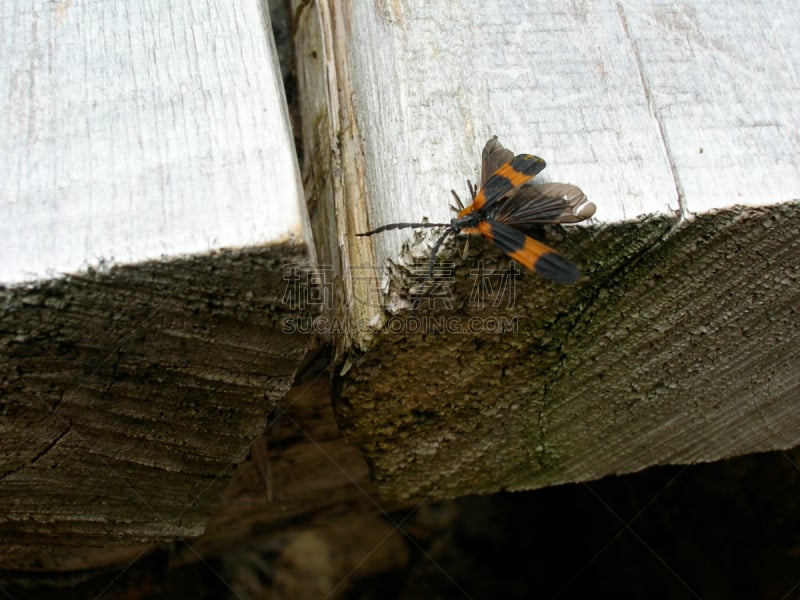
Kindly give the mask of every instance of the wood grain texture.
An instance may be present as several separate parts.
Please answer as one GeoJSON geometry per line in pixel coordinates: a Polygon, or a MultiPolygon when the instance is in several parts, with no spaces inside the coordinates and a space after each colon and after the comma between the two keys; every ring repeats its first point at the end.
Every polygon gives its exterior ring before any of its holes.
{"type": "Polygon", "coordinates": [[[371,272],[370,292],[343,296],[351,318],[350,346],[337,382],[336,401],[342,427],[367,454],[380,492],[392,497],[445,496],[536,487],[638,470],[654,464],[695,462],[800,444],[797,360],[800,249],[797,242],[800,183],[796,78],[795,13],[787,2],[767,11],[739,3],[718,7],[709,3],[556,3],[468,2],[455,9],[452,4],[389,0],[368,4],[314,3],[340,39],[340,46],[323,46],[321,64],[337,76],[336,120],[357,125],[358,151],[340,159],[360,166],[362,187],[332,187],[354,280],[371,272]],[[449,189],[478,178],[480,149],[493,133],[511,150],[539,154],[549,163],[541,179],[579,184],[599,209],[588,227],[541,231],[546,240],[577,262],[586,276],[574,287],[558,288],[527,272],[516,278],[512,304],[477,304],[483,274],[509,267],[506,259],[488,244],[476,243],[464,262],[454,240],[441,254],[444,278],[429,297],[419,294],[423,267],[435,234],[397,230],[366,239],[351,235],[390,222],[449,220],[449,189]],[[501,333],[481,326],[504,319],[518,327],[501,333]],[[782,71],[777,84],[767,64],[782,71]]]}
{"type": "Polygon", "coordinates": [[[269,413],[287,392],[307,349],[307,335],[286,335],[281,322],[297,313],[281,302],[287,285],[274,275],[292,251],[298,261],[308,258],[304,250],[295,247],[232,253],[168,263],[158,262],[2,291],[0,355],[3,364],[0,457],[0,563],[6,568],[79,569],[119,559],[109,548],[200,535],[235,469],[263,429],[269,413]],[[104,554],[86,553],[93,545],[106,547],[104,554]]]}
{"type": "MultiPolygon", "coordinates": [[[[800,382],[795,366],[800,358],[798,236],[800,205],[787,204],[775,209],[737,209],[699,218],[691,225],[665,238],[674,223],[667,220],[598,229],[570,238],[564,247],[574,252],[603,246],[606,254],[583,260],[588,280],[571,287],[554,287],[526,273],[501,294],[488,295],[484,307],[473,299],[481,280],[473,265],[457,265],[449,287],[451,307],[439,300],[392,316],[368,353],[354,358],[338,384],[337,407],[345,432],[367,453],[379,492],[386,497],[453,497],[466,494],[534,488],[635,471],[657,464],[702,462],[771,449],[787,449],[800,444],[800,382]]],[[[504,268],[484,250],[476,259],[504,268]]]]}

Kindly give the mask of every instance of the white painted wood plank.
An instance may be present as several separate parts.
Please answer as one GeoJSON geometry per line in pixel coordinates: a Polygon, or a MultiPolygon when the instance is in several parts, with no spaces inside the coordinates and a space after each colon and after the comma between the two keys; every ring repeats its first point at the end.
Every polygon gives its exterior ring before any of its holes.
{"type": "Polygon", "coordinates": [[[43,278],[111,263],[126,263],[279,241],[292,237],[302,242],[304,210],[299,210],[302,195],[274,46],[258,0],[231,3],[218,0],[170,3],[159,2],[33,1],[0,4],[0,171],[0,281],[7,283],[43,278]]]}
{"type": "MultiPolygon", "coordinates": [[[[798,89],[798,13],[787,1],[767,9],[742,2],[728,5],[699,0],[691,2],[593,3],[474,1],[459,3],[409,1],[401,4],[388,1],[352,6],[352,42],[348,44],[353,80],[372,85],[354,85],[354,99],[364,143],[370,225],[414,219],[448,220],[448,189],[464,189],[463,178],[479,176],[479,153],[488,136],[496,133],[511,150],[540,154],[549,164],[541,179],[578,183],[598,206],[595,223],[622,222],[643,214],[669,214],[682,209],[694,213],[741,204],[759,205],[800,197],[800,143],[795,133],[800,125],[798,89]]],[[[397,257],[401,240],[408,239],[408,232],[385,233],[386,241],[375,243],[378,263],[397,257]]]]}
{"type": "MultiPolygon", "coordinates": [[[[359,118],[365,146],[368,189],[373,196],[392,189],[393,202],[381,198],[370,218],[374,224],[428,216],[432,221],[449,217],[448,204],[449,188],[464,189],[464,177],[478,178],[482,145],[494,133],[512,151],[537,153],[549,162],[541,180],[562,180],[580,185],[598,206],[598,221],[623,221],[644,213],[662,213],[679,209],[677,195],[657,124],[640,84],[639,70],[614,2],[575,4],[546,2],[524,3],[496,0],[489,2],[469,1],[456,8],[448,3],[406,2],[401,11],[387,1],[376,11],[364,5],[354,6],[351,59],[355,81],[380,81],[373,86],[355,86],[359,118]]],[[[397,254],[394,244],[379,261],[397,254]]],[[[407,239],[407,232],[397,232],[394,239],[407,239]]]]}
{"type": "Polygon", "coordinates": [[[681,2],[620,2],[619,15],[627,23],[634,51],[638,54],[648,95],[658,118],[687,210],[693,214],[738,204],[757,206],[800,198],[800,60],[800,13],[795,2],[782,1],[765,4],[740,0],[724,3],[705,1],[681,2]]]}

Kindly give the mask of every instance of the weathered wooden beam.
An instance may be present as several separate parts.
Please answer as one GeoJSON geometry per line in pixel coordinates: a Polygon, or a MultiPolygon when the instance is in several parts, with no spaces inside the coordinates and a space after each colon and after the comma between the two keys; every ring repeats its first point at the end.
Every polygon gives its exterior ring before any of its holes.
{"type": "Polygon", "coordinates": [[[234,4],[211,0],[180,5],[100,2],[40,2],[0,7],[4,33],[0,42],[0,128],[2,132],[0,222],[0,568],[83,569],[135,556],[151,542],[200,535],[233,473],[263,429],[269,413],[289,389],[310,337],[298,333],[283,319],[314,310],[293,293],[305,281],[288,265],[313,262],[305,210],[286,104],[264,4],[256,0],[234,4]]]}
{"type": "Polygon", "coordinates": [[[342,361],[335,400],[341,425],[366,454],[380,491],[389,497],[449,496],[502,489],[526,489],[638,470],[654,464],[707,461],[760,450],[787,448],[800,443],[800,387],[797,307],[800,303],[800,148],[795,144],[797,91],[784,80],[799,67],[792,34],[798,24],[788,3],[767,12],[748,5],[628,3],[522,5],[501,0],[453,6],[427,2],[340,3],[323,0],[298,8],[299,63],[318,75],[300,79],[304,118],[322,141],[305,157],[312,166],[329,165],[312,187],[323,208],[311,221],[336,226],[319,262],[331,265],[339,301],[330,312],[348,326],[344,335],[334,334],[342,361]],[[354,234],[391,222],[448,221],[449,190],[479,176],[481,147],[494,134],[511,150],[536,153],[549,161],[542,178],[579,184],[599,208],[589,227],[544,231],[545,239],[579,264],[585,276],[571,287],[559,287],[527,272],[517,275],[499,250],[479,241],[464,261],[454,240],[442,253],[444,279],[431,289],[421,285],[434,233],[399,230],[364,239],[354,234]],[[503,268],[514,286],[491,285],[503,268]]]}

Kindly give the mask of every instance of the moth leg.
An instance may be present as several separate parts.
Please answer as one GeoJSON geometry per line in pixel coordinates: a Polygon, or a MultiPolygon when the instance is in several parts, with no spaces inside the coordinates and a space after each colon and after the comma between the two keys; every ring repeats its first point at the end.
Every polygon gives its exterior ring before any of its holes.
{"type": "Polygon", "coordinates": [[[451,193],[456,201],[457,207],[452,205],[452,203],[450,206],[451,210],[456,211],[454,212],[459,212],[464,209],[464,208],[463,204],[455,190],[451,189],[451,193]]]}
{"type": "Polygon", "coordinates": [[[427,275],[425,281],[426,282],[432,279],[433,277],[435,263],[438,252],[446,238],[452,233],[452,230],[447,230],[436,242],[433,247],[429,261],[429,265],[427,275]]]}
{"type": "Polygon", "coordinates": [[[477,184],[473,184],[468,178],[467,181],[467,185],[471,195],[473,204],[477,195],[478,188],[477,184]]]}

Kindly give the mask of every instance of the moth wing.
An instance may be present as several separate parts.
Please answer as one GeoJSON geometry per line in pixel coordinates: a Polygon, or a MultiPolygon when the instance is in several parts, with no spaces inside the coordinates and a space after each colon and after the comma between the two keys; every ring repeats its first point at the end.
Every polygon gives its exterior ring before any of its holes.
{"type": "Polygon", "coordinates": [[[549,223],[558,223],[567,224],[580,222],[593,216],[596,210],[596,205],[588,200],[584,192],[576,186],[563,183],[549,183],[538,185],[524,185],[515,194],[498,205],[497,212],[491,217],[495,220],[515,227],[523,228],[534,225],[549,223]]]}
{"type": "Polygon", "coordinates": [[[488,178],[497,171],[500,167],[514,158],[513,152],[503,147],[498,140],[497,136],[493,136],[485,145],[482,154],[482,170],[480,182],[481,188],[485,184],[488,178]]]}
{"type": "Polygon", "coordinates": [[[472,205],[464,209],[459,214],[459,218],[476,210],[488,210],[493,209],[494,205],[515,192],[518,188],[526,183],[547,166],[545,161],[539,157],[529,154],[520,154],[502,165],[488,178],[475,197],[472,205]]]}
{"type": "Polygon", "coordinates": [[[561,255],[552,248],[501,222],[488,220],[478,223],[478,231],[494,242],[506,254],[527,268],[554,282],[562,284],[572,283],[578,279],[580,272],[576,265],[561,255]]]}

